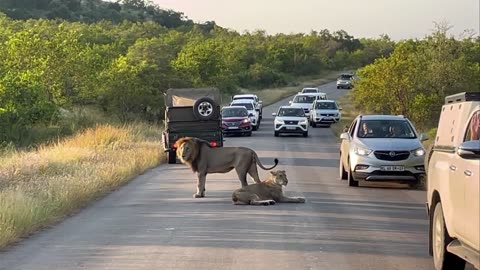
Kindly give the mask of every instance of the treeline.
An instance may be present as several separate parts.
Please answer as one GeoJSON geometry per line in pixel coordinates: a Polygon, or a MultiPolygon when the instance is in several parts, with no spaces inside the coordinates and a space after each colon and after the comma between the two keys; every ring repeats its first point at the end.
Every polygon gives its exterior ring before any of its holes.
{"type": "Polygon", "coordinates": [[[14,20],[0,13],[0,101],[0,142],[19,141],[35,127],[56,125],[63,117],[75,108],[96,107],[124,122],[137,119],[155,121],[163,118],[163,92],[170,87],[193,87],[214,86],[225,92],[234,93],[239,87],[256,88],[285,85],[300,75],[314,75],[324,71],[361,66],[370,63],[379,56],[386,56],[393,51],[395,44],[386,35],[376,39],[356,39],[344,31],[331,32],[327,30],[295,35],[268,35],[262,31],[241,34],[214,25],[210,31],[199,25],[193,25],[191,30],[168,28],[154,21],[138,22],[124,21],[120,23],[102,21],[94,23],[72,22],[44,19],[14,20]]]}
{"type": "Polygon", "coordinates": [[[448,35],[449,25],[436,25],[436,29],[432,34],[421,40],[407,40],[397,43],[395,50],[389,57],[377,59],[374,63],[366,66],[358,71],[357,75],[360,79],[353,92],[353,97],[357,106],[366,112],[393,114],[402,114],[413,120],[417,127],[423,130],[436,127],[445,96],[462,92],[480,92],[480,37],[471,35],[459,39],[448,35]]]}

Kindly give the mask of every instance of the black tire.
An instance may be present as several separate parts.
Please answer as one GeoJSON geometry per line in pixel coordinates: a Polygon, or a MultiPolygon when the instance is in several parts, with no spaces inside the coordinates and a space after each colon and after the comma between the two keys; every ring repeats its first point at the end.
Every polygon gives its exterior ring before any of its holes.
{"type": "Polygon", "coordinates": [[[247,132],[246,135],[247,136],[249,137],[252,136],[252,132],[250,131],[251,132],[247,132]]]}
{"type": "Polygon", "coordinates": [[[303,137],[308,137],[308,131],[304,132],[303,131],[303,135],[302,133],[303,137]]]}
{"type": "Polygon", "coordinates": [[[168,164],[176,164],[176,151],[169,151],[168,154],[167,159],[168,157],[168,164]]]}
{"type": "Polygon", "coordinates": [[[339,85],[338,87],[337,85],[337,89],[340,89],[339,85]]]}
{"type": "Polygon", "coordinates": [[[315,122],[312,122],[312,127],[316,128],[317,126],[315,122]]]}
{"type": "Polygon", "coordinates": [[[253,131],[257,131],[258,129],[258,127],[257,126],[253,126],[252,129],[253,131]]]}
{"type": "Polygon", "coordinates": [[[219,112],[218,111],[218,106],[214,100],[208,97],[203,97],[195,101],[193,108],[193,113],[195,118],[199,120],[208,120],[217,118],[219,112]]]}
{"type": "Polygon", "coordinates": [[[358,187],[359,183],[358,181],[354,180],[353,175],[351,170],[350,165],[348,165],[347,178],[349,186],[354,187],[358,187]]]}
{"type": "Polygon", "coordinates": [[[279,136],[279,132],[275,131],[274,134],[275,137],[278,137],[279,136]]]}
{"type": "Polygon", "coordinates": [[[342,160],[341,161],[341,157],[340,155],[339,162],[339,174],[340,180],[347,180],[348,175],[347,171],[345,171],[342,160]]]}
{"type": "Polygon", "coordinates": [[[433,213],[430,226],[432,226],[432,234],[433,256],[434,263],[435,269],[439,270],[448,269],[465,269],[465,261],[457,256],[447,251],[447,246],[453,239],[449,235],[445,224],[442,206],[439,201],[435,206],[433,213]]]}

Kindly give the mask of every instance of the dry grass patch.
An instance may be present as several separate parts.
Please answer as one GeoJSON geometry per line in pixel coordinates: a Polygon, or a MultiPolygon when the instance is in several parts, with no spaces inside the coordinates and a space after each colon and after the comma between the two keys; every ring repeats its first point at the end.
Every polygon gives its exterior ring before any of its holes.
{"type": "Polygon", "coordinates": [[[163,153],[161,149],[160,128],[141,124],[136,124],[120,127],[105,125],[89,129],[77,135],[51,146],[41,147],[37,151],[25,152],[19,152],[12,150],[0,156],[0,248],[21,238],[59,219],[119,186],[148,169],[158,165],[162,161],[163,153]]]}

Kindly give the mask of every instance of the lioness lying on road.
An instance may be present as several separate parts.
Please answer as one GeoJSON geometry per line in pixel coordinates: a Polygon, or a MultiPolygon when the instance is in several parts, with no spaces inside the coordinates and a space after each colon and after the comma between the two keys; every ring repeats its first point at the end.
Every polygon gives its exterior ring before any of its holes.
{"type": "Polygon", "coordinates": [[[196,198],[205,197],[205,187],[206,177],[208,173],[226,173],[235,169],[243,187],[248,185],[247,180],[247,173],[253,178],[255,182],[260,183],[261,181],[258,175],[257,164],[264,170],[270,170],[277,166],[278,159],[274,159],[275,165],[269,168],[264,167],[261,163],[255,151],[249,148],[243,147],[225,147],[219,148],[211,147],[208,142],[197,138],[187,137],[178,140],[176,143],[178,147],[176,152],[181,162],[190,167],[193,171],[197,173],[198,178],[197,185],[197,191],[193,196],[196,198]]]}
{"type": "Polygon", "coordinates": [[[268,179],[262,182],[249,185],[241,188],[234,191],[232,195],[232,200],[234,204],[266,205],[272,205],[278,202],[295,203],[304,203],[306,198],[300,197],[288,197],[283,194],[282,186],[286,186],[288,182],[286,175],[284,170],[279,170],[277,171],[271,171],[268,179]]]}

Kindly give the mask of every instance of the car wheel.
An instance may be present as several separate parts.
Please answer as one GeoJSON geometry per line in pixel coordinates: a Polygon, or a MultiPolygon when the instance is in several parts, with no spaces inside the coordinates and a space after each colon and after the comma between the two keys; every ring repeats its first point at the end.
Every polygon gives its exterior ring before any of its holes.
{"type": "Polygon", "coordinates": [[[337,85],[337,89],[340,89],[339,85],[338,87],[337,85]]]}
{"type": "Polygon", "coordinates": [[[354,180],[353,175],[351,170],[350,165],[348,165],[347,178],[349,186],[354,187],[358,187],[359,183],[358,181],[354,180]]]}
{"type": "Polygon", "coordinates": [[[303,137],[308,137],[308,131],[304,132],[303,133],[303,137]]]}
{"type": "Polygon", "coordinates": [[[253,126],[252,129],[254,131],[255,131],[259,128],[257,126],[253,126]]]}
{"type": "Polygon", "coordinates": [[[176,164],[176,151],[168,151],[168,157],[167,155],[168,160],[168,164],[176,164]]]}
{"type": "Polygon", "coordinates": [[[339,175],[341,180],[347,180],[348,174],[346,170],[345,172],[345,168],[344,168],[341,156],[340,154],[339,163],[339,175]]]}
{"type": "Polygon", "coordinates": [[[247,131],[246,136],[250,136],[248,137],[252,136],[252,132],[250,132],[252,131],[248,132],[247,131]]]}
{"type": "Polygon", "coordinates": [[[279,132],[275,131],[274,134],[275,137],[278,137],[279,136],[279,132]]]}
{"type": "Polygon", "coordinates": [[[463,269],[465,266],[465,261],[453,254],[448,252],[446,248],[449,243],[453,240],[449,235],[446,228],[444,218],[442,206],[439,201],[434,208],[432,223],[432,231],[433,257],[435,269],[439,270],[444,269],[463,269]]]}
{"type": "Polygon", "coordinates": [[[204,97],[200,98],[194,103],[193,110],[194,117],[199,120],[206,120],[215,119],[217,116],[219,112],[218,111],[218,106],[214,100],[208,97],[204,97]]]}

